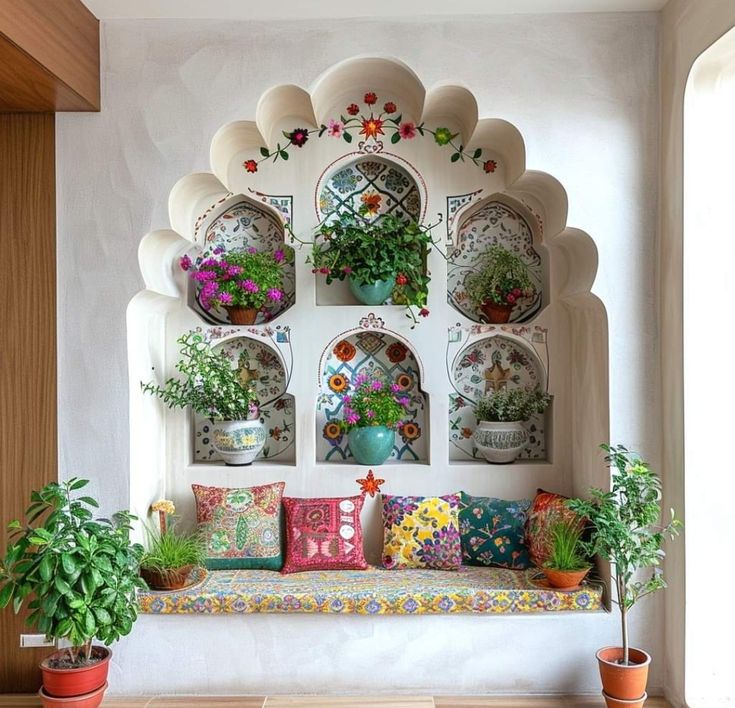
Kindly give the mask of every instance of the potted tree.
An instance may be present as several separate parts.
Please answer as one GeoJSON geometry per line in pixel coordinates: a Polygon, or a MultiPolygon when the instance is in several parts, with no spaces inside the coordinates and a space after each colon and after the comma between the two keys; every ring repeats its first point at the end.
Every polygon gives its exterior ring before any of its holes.
{"type": "Polygon", "coordinates": [[[477,271],[469,274],[465,281],[465,288],[472,303],[483,312],[489,323],[498,324],[509,322],[513,309],[520,300],[533,297],[536,291],[530,278],[528,267],[520,257],[498,245],[492,245],[480,257],[477,271]]]}
{"type": "Polygon", "coordinates": [[[130,631],[137,616],[136,588],[146,588],[137,571],[143,548],[130,542],[131,521],[135,518],[127,512],[119,512],[110,519],[94,519],[92,510],[99,506],[91,496],[75,496],[89,481],[75,478],[63,483],[51,483],[39,491],[32,492],[25,525],[16,519],[9,524],[10,542],[0,568],[0,608],[11,604],[17,613],[27,599],[30,611],[27,622],[52,640],[68,640],[72,646],[53,653],[41,662],[43,685],[40,693],[44,706],[72,705],[76,708],[94,708],[101,703],[105,689],[111,652],[106,646],[92,644],[94,637],[107,646],[130,631]]]}
{"type": "Polygon", "coordinates": [[[478,424],[473,436],[474,444],[488,462],[498,464],[511,463],[516,459],[528,441],[528,433],[523,425],[534,413],[542,413],[551,401],[551,396],[538,388],[510,388],[506,387],[491,393],[479,400],[473,408],[478,424]]]}
{"type": "Polygon", "coordinates": [[[151,511],[158,514],[159,528],[157,532],[147,527],[145,551],[140,562],[140,573],[150,589],[170,591],[184,588],[191,572],[194,568],[203,564],[205,556],[205,546],[200,532],[186,533],[178,530],[174,519],[175,507],[171,500],[162,499],[151,505],[151,511]]]}
{"type": "Polygon", "coordinates": [[[214,351],[209,343],[200,334],[191,332],[179,338],[181,358],[176,365],[177,371],[183,375],[183,379],[169,378],[162,387],[153,382],[141,383],[142,391],[159,397],[172,408],[190,406],[194,411],[215,421],[212,438],[214,447],[227,465],[238,466],[251,464],[265,444],[266,436],[264,426],[260,420],[258,403],[255,391],[250,383],[244,385],[224,352],[214,351]]]}
{"type": "Polygon", "coordinates": [[[341,213],[318,227],[308,262],[313,265],[313,272],[324,275],[328,284],[336,280],[348,280],[350,291],[359,302],[370,305],[382,305],[391,296],[394,303],[406,305],[410,317],[417,322],[411,306],[419,307],[422,315],[429,314],[425,308],[429,281],[426,271],[426,261],[431,243],[430,228],[424,228],[415,222],[403,220],[391,214],[386,214],[370,220],[374,215],[364,205],[359,214],[341,213]]]}
{"type": "Polygon", "coordinates": [[[352,383],[353,391],[342,395],[344,417],[341,423],[342,430],[349,435],[349,448],[358,463],[366,465],[381,465],[391,455],[395,441],[395,430],[406,416],[406,409],[410,402],[409,398],[401,394],[401,388],[396,384],[388,385],[380,376],[372,377],[365,373],[359,373],[352,383]]]}
{"type": "Polygon", "coordinates": [[[194,263],[187,254],[180,261],[180,265],[198,285],[198,301],[206,311],[219,306],[227,311],[230,321],[237,325],[250,325],[255,323],[258,313],[268,303],[277,304],[284,296],[283,290],[281,265],[285,259],[285,250],[279,249],[273,253],[259,252],[254,248],[226,253],[222,247],[217,247],[211,256],[198,258],[194,263]]]}
{"type": "Polygon", "coordinates": [[[604,693],[609,708],[620,706],[620,701],[630,701],[624,705],[642,706],[646,698],[645,690],[651,657],[643,650],[629,646],[628,616],[637,601],[667,586],[659,566],[665,554],[662,547],[665,539],[677,536],[681,525],[672,508],[670,522],[664,526],[659,525],[661,514],[661,481],[644,460],[621,445],[616,446],[602,445],[612,470],[612,490],[590,489],[591,500],[568,500],[567,505],[576,513],[589,519],[592,529],[590,541],[582,544],[589,556],[598,554],[612,564],[615,592],[614,603],[619,607],[621,623],[621,646],[601,648],[597,653],[604,693]],[[650,570],[650,576],[641,579],[638,572],[650,570]]]}
{"type": "Polygon", "coordinates": [[[584,524],[579,518],[571,519],[560,516],[552,524],[550,528],[551,545],[549,557],[543,565],[542,570],[550,586],[560,590],[570,590],[577,589],[591,569],[591,565],[585,556],[581,542],[584,531],[584,524]]]}

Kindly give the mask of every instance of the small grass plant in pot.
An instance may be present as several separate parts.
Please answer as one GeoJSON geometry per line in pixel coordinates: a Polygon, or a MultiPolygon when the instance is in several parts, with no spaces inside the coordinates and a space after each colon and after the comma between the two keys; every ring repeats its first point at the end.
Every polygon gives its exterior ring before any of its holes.
{"type": "Polygon", "coordinates": [[[220,307],[227,311],[230,321],[236,325],[250,325],[255,323],[259,311],[263,310],[268,304],[275,305],[283,299],[282,265],[288,255],[286,249],[279,249],[272,253],[257,251],[254,247],[226,253],[223,247],[216,247],[211,255],[192,261],[188,254],[181,258],[180,265],[197,285],[199,302],[205,311],[220,307]]]}
{"type": "Polygon", "coordinates": [[[158,516],[158,531],[146,527],[146,536],[145,551],[140,562],[140,573],[150,589],[164,591],[177,590],[185,587],[193,569],[203,564],[205,556],[205,547],[200,532],[187,533],[178,529],[175,517],[175,506],[171,500],[162,499],[151,505],[151,511],[158,516]]]}
{"type": "Polygon", "coordinates": [[[399,385],[387,383],[382,376],[376,374],[370,375],[361,371],[352,382],[352,390],[342,395],[343,412],[342,429],[349,437],[349,448],[358,463],[366,465],[381,465],[391,456],[395,442],[395,430],[399,427],[406,417],[410,399],[402,393],[399,385]]]}
{"type": "Polygon", "coordinates": [[[392,214],[379,214],[364,203],[357,215],[345,212],[319,225],[307,262],[311,263],[315,274],[325,276],[327,284],[347,279],[351,292],[359,302],[369,305],[383,305],[390,297],[394,304],[404,305],[414,324],[418,322],[415,310],[424,318],[430,313],[426,307],[429,278],[426,271],[426,261],[432,242],[429,227],[425,228],[414,221],[401,219],[392,214]]]}
{"type": "Polygon", "coordinates": [[[531,280],[528,267],[519,256],[498,245],[493,245],[484,252],[478,261],[478,270],[469,274],[465,280],[465,287],[470,300],[485,316],[489,323],[500,324],[509,322],[514,308],[521,300],[532,298],[535,294],[535,289],[531,280]]]}
{"type": "Polygon", "coordinates": [[[111,651],[107,646],[130,632],[137,616],[136,589],[146,587],[139,575],[139,564],[144,548],[130,541],[131,522],[135,517],[124,511],[116,514],[110,519],[95,519],[92,510],[99,506],[93,497],[76,495],[88,484],[87,480],[74,478],[62,483],[52,483],[32,493],[24,524],[16,520],[7,525],[10,537],[5,557],[0,564],[0,607],[12,606],[16,614],[26,602],[30,612],[26,622],[53,641],[67,640],[71,646],[53,653],[41,662],[43,685],[40,694],[44,706],[66,705],[93,708],[101,703],[106,683],[111,651]],[[92,645],[95,638],[103,644],[92,645]]]}
{"type": "Polygon", "coordinates": [[[644,650],[629,646],[628,616],[631,610],[641,599],[666,587],[660,566],[665,554],[663,542],[678,535],[681,524],[672,508],[670,521],[661,527],[661,482],[648,463],[622,445],[614,446],[602,445],[612,472],[612,487],[610,491],[590,489],[591,500],[569,500],[567,504],[574,512],[589,519],[592,530],[590,540],[581,544],[589,556],[597,554],[611,563],[615,590],[613,601],[620,611],[621,631],[621,646],[601,648],[597,654],[605,698],[609,707],[618,706],[620,701],[632,701],[629,705],[642,706],[646,696],[646,685],[651,658],[644,650]]]}
{"type": "Polygon", "coordinates": [[[528,442],[528,433],[523,423],[535,414],[543,413],[551,401],[551,396],[538,388],[512,388],[504,387],[485,396],[476,403],[474,410],[478,423],[472,441],[488,462],[498,464],[505,464],[514,462],[528,442]]]}
{"type": "Polygon", "coordinates": [[[552,524],[550,528],[551,541],[550,554],[542,569],[549,585],[560,590],[572,590],[578,588],[591,569],[591,565],[586,557],[581,543],[584,531],[584,524],[578,519],[572,519],[564,518],[560,515],[552,524]]]}
{"type": "Polygon", "coordinates": [[[213,426],[212,438],[214,447],[227,465],[237,466],[250,465],[263,448],[266,440],[265,429],[259,417],[259,408],[256,393],[251,383],[243,384],[237,372],[224,352],[214,350],[201,334],[190,332],[179,338],[181,358],[175,366],[182,378],[169,378],[162,387],[154,382],[140,383],[143,392],[159,397],[171,408],[184,408],[189,406],[196,412],[212,420],[213,426]]]}

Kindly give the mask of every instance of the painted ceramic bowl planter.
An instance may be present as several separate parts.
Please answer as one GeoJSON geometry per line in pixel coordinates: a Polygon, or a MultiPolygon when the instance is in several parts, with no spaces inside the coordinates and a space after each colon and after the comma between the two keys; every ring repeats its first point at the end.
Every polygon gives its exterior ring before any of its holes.
{"type": "Polygon", "coordinates": [[[513,463],[528,442],[528,434],[523,424],[535,413],[543,413],[552,398],[539,389],[503,388],[481,399],[476,405],[474,411],[479,423],[473,435],[474,443],[488,462],[496,464],[513,463]]]}
{"type": "Polygon", "coordinates": [[[266,434],[265,427],[258,417],[250,420],[229,420],[215,421],[212,436],[214,449],[220,454],[226,465],[237,466],[250,465],[261,451],[266,441],[266,434]]]}

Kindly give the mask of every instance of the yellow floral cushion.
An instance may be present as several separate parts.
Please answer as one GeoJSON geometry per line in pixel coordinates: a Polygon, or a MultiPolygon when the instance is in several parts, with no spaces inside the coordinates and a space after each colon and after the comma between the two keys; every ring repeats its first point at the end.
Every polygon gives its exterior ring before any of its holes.
{"type": "Polygon", "coordinates": [[[407,497],[382,495],[384,535],[383,566],[388,569],[402,569],[413,568],[455,570],[460,567],[462,558],[458,516],[460,499],[458,495],[449,495],[441,497],[407,497]]]}

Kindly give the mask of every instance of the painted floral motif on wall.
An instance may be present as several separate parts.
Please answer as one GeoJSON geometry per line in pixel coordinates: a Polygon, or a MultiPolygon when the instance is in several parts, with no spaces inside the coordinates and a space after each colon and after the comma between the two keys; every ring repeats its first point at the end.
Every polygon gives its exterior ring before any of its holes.
{"type": "Polygon", "coordinates": [[[528,265],[530,276],[537,294],[531,299],[519,301],[510,318],[514,322],[528,321],[540,310],[542,299],[542,267],[541,258],[534,248],[532,232],[526,220],[517,212],[507,205],[499,202],[490,202],[473,213],[461,223],[456,232],[455,246],[448,272],[448,302],[466,317],[477,322],[481,321],[481,314],[475,309],[466,292],[464,282],[469,274],[476,271],[478,259],[490,246],[499,245],[517,255],[528,265]]]}
{"type": "MultiPolygon", "coordinates": [[[[476,425],[473,409],[474,403],[488,393],[508,387],[521,387],[543,385],[543,377],[535,357],[517,341],[501,336],[491,336],[471,344],[461,352],[452,369],[452,379],[455,393],[450,394],[449,405],[450,460],[483,459],[474,446],[472,438],[476,425]]],[[[520,455],[520,459],[546,459],[546,450],[543,415],[534,415],[525,425],[529,433],[529,444],[520,455]]]]}
{"type": "Polygon", "coordinates": [[[405,344],[386,332],[368,330],[349,335],[332,345],[332,349],[324,358],[324,367],[321,373],[321,389],[317,402],[316,420],[317,430],[317,460],[339,462],[354,460],[349,450],[347,436],[342,434],[339,422],[342,418],[342,402],[339,393],[344,393],[359,373],[382,371],[387,380],[398,385],[402,394],[409,399],[406,422],[396,431],[396,443],[388,464],[392,461],[426,461],[428,457],[428,414],[425,395],[420,389],[419,368],[414,354],[405,344]]]}
{"type": "MultiPolygon", "coordinates": [[[[237,251],[253,248],[260,252],[274,253],[279,250],[286,256],[282,264],[283,286],[283,296],[281,300],[270,305],[258,314],[256,323],[260,324],[272,320],[293,305],[295,298],[295,276],[294,253],[292,248],[284,244],[283,229],[277,218],[272,214],[245,200],[235,203],[227,208],[209,224],[204,235],[202,246],[204,257],[211,255],[217,250],[222,249],[226,252],[237,251]]],[[[206,311],[197,300],[193,306],[208,321],[215,323],[230,323],[226,311],[216,307],[206,311]]]]}
{"type": "MultiPolygon", "coordinates": [[[[290,394],[286,394],[287,380],[286,372],[277,354],[267,344],[248,337],[238,337],[224,342],[216,348],[225,352],[232,363],[232,367],[238,370],[240,380],[245,384],[253,382],[261,405],[261,419],[265,424],[267,439],[260,458],[275,458],[289,462],[294,460],[295,420],[294,399],[290,394]]],[[[211,436],[214,422],[203,417],[195,416],[194,428],[195,462],[207,462],[219,460],[219,455],[213,448],[211,436]]]]}

